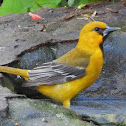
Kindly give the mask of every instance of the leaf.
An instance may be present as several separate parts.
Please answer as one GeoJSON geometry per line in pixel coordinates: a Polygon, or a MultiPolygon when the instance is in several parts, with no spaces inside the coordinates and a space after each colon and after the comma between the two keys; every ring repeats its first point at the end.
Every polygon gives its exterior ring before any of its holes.
{"type": "Polygon", "coordinates": [[[2,15],[14,13],[24,13],[29,11],[30,7],[31,7],[35,4],[35,0],[4,0],[0,8],[0,15],[2,15]]]}
{"type": "Polygon", "coordinates": [[[86,4],[82,4],[78,6],[77,9],[81,9],[85,8],[86,4]]]}
{"type": "Polygon", "coordinates": [[[68,5],[71,7],[74,3],[75,0],[68,0],[68,5]]]}
{"type": "Polygon", "coordinates": [[[91,2],[102,1],[100,0],[75,0],[73,5],[71,6],[78,6],[82,4],[86,4],[91,2]]]}
{"type": "Polygon", "coordinates": [[[4,0],[0,8],[0,15],[10,14],[15,13],[21,13],[32,12],[38,10],[42,8],[50,7],[53,8],[57,8],[61,6],[78,6],[82,4],[86,4],[90,2],[99,1],[101,0],[68,0],[68,3],[67,0],[4,0]]]}
{"type": "Polygon", "coordinates": [[[42,8],[51,7],[51,8],[55,8],[59,7],[58,4],[63,0],[4,0],[0,8],[0,15],[10,14],[15,13],[23,13],[38,10],[42,8]]]}
{"type": "Polygon", "coordinates": [[[63,0],[59,3],[59,7],[69,6],[68,5],[68,1],[67,0],[63,0]]]}
{"type": "Polygon", "coordinates": [[[59,5],[58,4],[63,0],[36,0],[36,2],[42,6],[42,8],[50,7],[55,8],[59,5]]]}

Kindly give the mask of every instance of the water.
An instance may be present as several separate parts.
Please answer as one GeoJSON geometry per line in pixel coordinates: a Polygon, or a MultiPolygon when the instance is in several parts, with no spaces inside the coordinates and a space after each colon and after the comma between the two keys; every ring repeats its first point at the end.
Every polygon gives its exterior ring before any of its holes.
{"type": "Polygon", "coordinates": [[[71,110],[72,110],[80,114],[92,115],[97,114],[121,114],[126,115],[126,99],[124,98],[119,99],[117,98],[114,99],[110,98],[96,99],[98,98],[85,98],[87,99],[83,99],[73,100],[71,103],[71,110]]]}

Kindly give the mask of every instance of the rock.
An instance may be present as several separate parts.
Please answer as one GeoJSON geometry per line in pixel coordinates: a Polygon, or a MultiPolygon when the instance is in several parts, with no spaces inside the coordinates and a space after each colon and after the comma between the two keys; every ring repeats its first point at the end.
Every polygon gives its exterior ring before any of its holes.
{"type": "Polygon", "coordinates": [[[20,126],[36,126],[40,125],[45,126],[81,126],[96,126],[92,123],[88,122],[82,120],[81,117],[74,112],[64,108],[48,102],[44,102],[40,100],[24,99],[19,99],[15,98],[13,99],[9,99],[8,102],[9,105],[8,112],[9,113],[7,117],[1,119],[1,125],[13,125],[17,124],[20,126]]]}
{"type": "Polygon", "coordinates": [[[17,97],[18,95],[11,92],[8,88],[4,87],[3,88],[0,84],[0,118],[3,117],[5,117],[7,113],[8,105],[6,98],[7,97],[17,97]]]}
{"type": "Polygon", "coordinates": [[[85,114],[91,117],[89,118],[92,119],[94,121],[95,121],[104,126],[119,126],[117,125],[121,126],[126,125],[126,113],[125,109],[126,103],[126,99],[114,99],[110,98],[106,99],[102,98],[101,99],[97,98],[86,98],[88,99],[83,99],[73,100],[71,104],[72,104],[71,109],[72,110],[78,113],[83,114],[85,114]]]}
{"type": "Polygon", "coordinates": [[[6,115],[7,110],[8,106],[7,102],[5,98],[0,98],[0,118],[3,117],[7,116],[6,115]]]}
{"type": "Polygon", "coordinates": [[[3,76],[0,72],[0,78],[4,77],[3,76]]]}
{"type": "Polygon", "coordinates": [[[121,126],[125,126],[126,124],[126,115],[120,114],[101,114],[97,115],[93,115],[92,118],[102,125],[103,125],[107,126],[105,125],[110,126],[108,125],[112,126],[110,125],[119,126],[117,125],[121,126]]]}

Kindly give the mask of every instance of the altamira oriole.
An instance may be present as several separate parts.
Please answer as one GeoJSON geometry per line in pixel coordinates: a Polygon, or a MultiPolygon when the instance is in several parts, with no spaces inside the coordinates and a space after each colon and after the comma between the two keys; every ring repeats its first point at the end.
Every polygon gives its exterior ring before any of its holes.
{"type": "Polygon", "coordinates": [[[36,86],[38,87],[38,91],[46,96],[51,98],[57,101],[62,103],[65,106],[69,107],[70,105],[70,100],[75,97],[78,93],[87,88],[94,83],[94,82],[99,76],[101,72],[104,60],[103,51],[103,41],[106,36],[111,32],[119,29],[121,28],[115,28],[107,26],[108,25],[104,23],[99,21],[95,21],[89,23],[84,26],[80,33],[80,35],[78,43],[76,47],[61,57],[51,62],[44,63],[42,66],[34,68],[35,69],[30,70],[14,68],[2,66],[0,66],[0,72],[3,72],[22,76],[25,80],[28,80],[22,85],[25,87],[36,86]]]}

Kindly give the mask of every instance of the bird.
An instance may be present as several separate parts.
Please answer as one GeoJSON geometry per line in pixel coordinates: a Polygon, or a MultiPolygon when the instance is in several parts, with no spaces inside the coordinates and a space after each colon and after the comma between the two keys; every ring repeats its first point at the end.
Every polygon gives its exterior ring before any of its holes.
{"type": "Polygon", "coordinates": [[[22,69],[9,67],[5,66],[0,66],[0,72],[12,74],[19,75],[24,78],[27,82],[24,82],[22,86],[25,87],[29,87],[33,86],[37,87],[38,91],[42,94],[58,102],[62,103],[65,107],[69,108],[70,106],[70,100],[72,99],[79,93],[87,88],[95,82],[101,73],[104,61],[104,53],[103,44],[105,39],[108,35],[108,34],[112,32],[121,29],[117,27],[109,27],[106,23],[99,21],[92,21],[85,25],[81,30],[78,42],[75,48],[74,48],[59,58],[54,60],[50,62],[44,63],[40,66],[30,70],[26,69],[22,69]]]}

